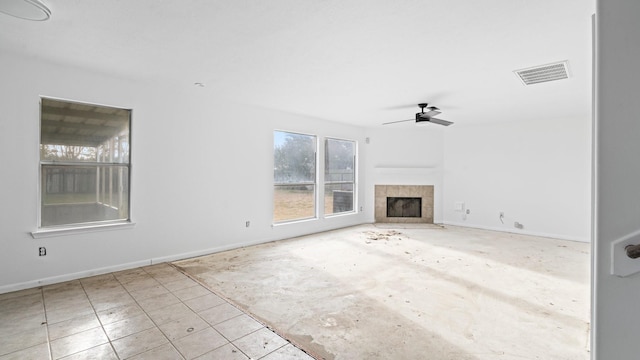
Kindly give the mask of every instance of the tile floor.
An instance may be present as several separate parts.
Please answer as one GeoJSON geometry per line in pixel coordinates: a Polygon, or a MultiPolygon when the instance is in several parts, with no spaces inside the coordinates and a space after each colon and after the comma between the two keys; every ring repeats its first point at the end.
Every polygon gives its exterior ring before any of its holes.
{"type": "Polygon", "coordinates": [[[63,359],[67,360],[86,359],[261,359],[267,360],[290,359],[314,359],[249,316],[168,264],[159,264],[151,266],[97,276],[0,295],[0,360],[17,359],[63,359]]]}

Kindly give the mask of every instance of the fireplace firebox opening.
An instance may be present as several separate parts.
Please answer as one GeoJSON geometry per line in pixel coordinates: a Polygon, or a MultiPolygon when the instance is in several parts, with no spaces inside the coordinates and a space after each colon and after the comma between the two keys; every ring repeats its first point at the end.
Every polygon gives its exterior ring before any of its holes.
{"type": "Polygon", "coordinates": [[[387,217],[397,217],[422,218],[422,197],[387,197],[387,217]]]}

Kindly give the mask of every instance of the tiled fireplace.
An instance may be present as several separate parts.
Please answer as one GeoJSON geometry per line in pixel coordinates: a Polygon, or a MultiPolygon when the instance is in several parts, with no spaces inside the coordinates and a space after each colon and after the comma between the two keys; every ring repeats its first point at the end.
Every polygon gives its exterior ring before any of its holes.
{"type": "Polygon", "coordinates": [[[433,223],[434,205],[434,185],[375,185],[375,221],[381,223],[433,223]],[[421,204],[419,209],[412,209],[416,203],[421,204]],[[420,199],[420,201],[416,202],[415,199],[420,199]]]}

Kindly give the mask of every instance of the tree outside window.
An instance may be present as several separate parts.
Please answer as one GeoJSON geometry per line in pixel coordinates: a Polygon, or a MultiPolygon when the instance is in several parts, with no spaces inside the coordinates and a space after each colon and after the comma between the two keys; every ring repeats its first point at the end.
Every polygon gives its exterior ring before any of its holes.
{"type": "Polygon", "coordinates": [[[273,219],[275,223],[316,217],[316,157],[317,141],[316,136],[279,131],[274,131],[274,212],[273,219]]]}

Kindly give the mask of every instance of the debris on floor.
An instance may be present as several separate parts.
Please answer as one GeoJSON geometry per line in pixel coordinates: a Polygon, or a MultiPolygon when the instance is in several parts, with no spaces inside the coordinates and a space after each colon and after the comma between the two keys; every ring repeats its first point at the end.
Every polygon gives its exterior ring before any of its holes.
{"type": "MultiPolygon", "coordinates": [[[[398,231],[394,230],[389,230],[387,231],[366,231],[362,232],[367,236],[367,239],[374,240],[389,240],[391,237],[396,236],[402,235],[402,233],[398,231]]],[[[367,242],[365,243],[369,243],[371,242],[367,242]]]]}

